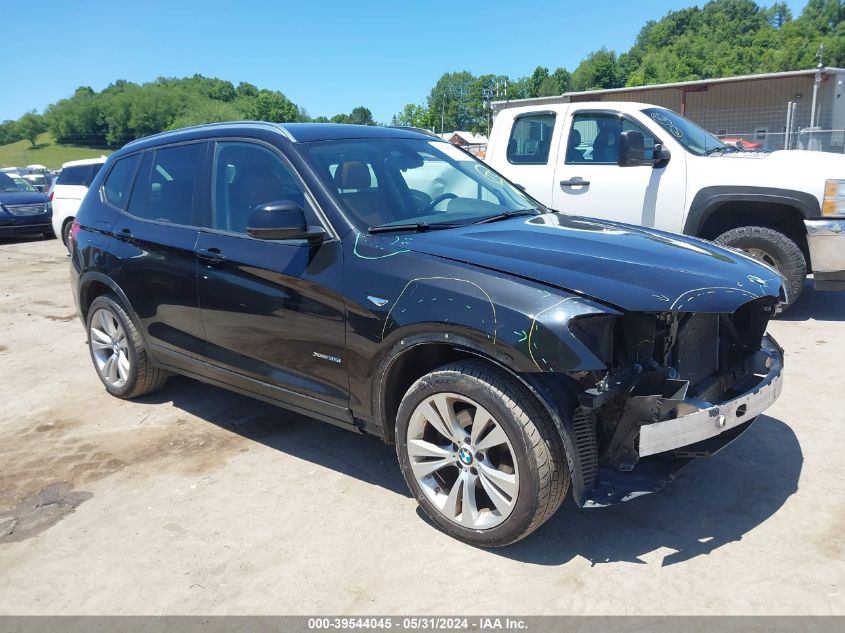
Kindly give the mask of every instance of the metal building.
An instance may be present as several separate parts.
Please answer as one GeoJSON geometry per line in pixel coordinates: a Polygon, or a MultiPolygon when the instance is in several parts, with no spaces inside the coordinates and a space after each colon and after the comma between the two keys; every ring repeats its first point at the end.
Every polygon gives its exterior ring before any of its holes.
{"type": "Polygon", "coordinates": [[[824,68],[740,76],[625,88],[578,92],[568,92],[558,96],[495,102],[491,103],[494,113],[507,107],[590,101],[629,101],[650,103],[675,110],[722,138],[740,138],[761,144],[763,149],[818,149],[840,153],[845,151],[845,68],[824,68]],[[815,90],[815,116],[812,108],[815,90]]]}

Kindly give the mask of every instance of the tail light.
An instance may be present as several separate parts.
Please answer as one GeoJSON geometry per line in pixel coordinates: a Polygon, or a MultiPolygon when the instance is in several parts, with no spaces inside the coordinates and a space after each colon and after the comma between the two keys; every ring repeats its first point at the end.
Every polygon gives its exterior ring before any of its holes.
{"type": "Polygon", "coordinates": [[[54,191],[50,191],[49,194],[49,199],[52,203],[54,195],[54,191]]]}
{"type": "Polygon", "coordinates": [[[81,229],[81,226],[77,220],[73,220],[69,234],[69,246],[75,243],[77,236],[81,229]]]}

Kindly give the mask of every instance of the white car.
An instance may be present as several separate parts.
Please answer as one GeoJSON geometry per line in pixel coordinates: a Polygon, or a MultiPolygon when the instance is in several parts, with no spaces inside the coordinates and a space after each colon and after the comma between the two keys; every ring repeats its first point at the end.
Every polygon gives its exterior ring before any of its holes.
{"type": "Polygon", "coordinates": [[[98,158],[71,161],[64,163],[60,172],[49,195],[52,202],[53,213],[52,222],[55,234],[62,239],[64,245],[68,246],[68,236],[73,220],[90,184],[106,160],[106,155],[98,158]]]}
{"type": "MultiPolygon", "coordinates": [[[[620,102],[579,102],[507,108],[497,114],[485,157],[488,164],[546,206],[559,211],[646,226],[708,239],[746,252],[774,268],[787,280],[788,304],[792,304],[802,290],[807,272],[813,272],[816,289],[832,290],[845,289],[845,156],[813,151],[746,152],[735,149],[673,111],[649,104],[620,102]]],[[[749,280],[737,279],[740,286],[749,280]]]]}

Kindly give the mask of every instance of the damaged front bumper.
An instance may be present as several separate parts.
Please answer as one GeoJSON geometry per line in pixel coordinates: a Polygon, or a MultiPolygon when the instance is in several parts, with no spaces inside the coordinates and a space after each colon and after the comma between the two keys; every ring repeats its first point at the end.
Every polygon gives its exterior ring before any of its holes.
{"type": "MultiPolygon", "coordinates": [[[[747,390],[732,398],[715,404],[704,400],[685,397],[685,391],[664,396],[644,396],[640,409],[653,412],[659,407],[669,406],[676,412],[676,417],[639,425],[636,459],[629,468],[599,466],[594,486],[584,496],[581,506],[586,507],[600,507],[626,501],[642,495],[658,491],[684,466],[694,458],[711,456],[726,446],[749,428],[754,419],[778,398],[782,389],[783,352],[771,336],[765,336],[759,349],[750,360],[753,377],[747,390]]],[[[632,397],[632,409],[637,410],[636,397],[632,397]]]]}

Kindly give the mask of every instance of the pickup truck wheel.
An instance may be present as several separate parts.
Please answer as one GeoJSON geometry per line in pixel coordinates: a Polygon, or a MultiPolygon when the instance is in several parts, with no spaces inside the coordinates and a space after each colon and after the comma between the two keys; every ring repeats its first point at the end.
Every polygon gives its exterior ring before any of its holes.
{"type": "Polygon", "coordinates": [[[470,544],[483,547],[503,546],[520,540],[543,524],[559,508],[569,487],[570,479],[561,438],[553,422],[525,386],[504,371],[476,359],[446,365],[418,379],[403,397],[396,420],[396,446],[401,469],[409,487],[426,514],[443,532],[470,544]]]}
{"type": "Polygon", "coordinates": [[[743,250],[753,257],[775,268],[786,280],[788,296],[788,301],[783,310],[795,303],[803,288],[807,270],[805,258],[801,250],[795,242],[785,235],[770,228],[754,226],[736,228],[726,232],[717,237],[714,241],[718,244],[743,250]]]}
{"type": "Polygon", "coordinates": [[[148,357],[141,332],[136,328],[132,320],[116,298],[110,295],[103,295],[94,299],[88,312],[87,327],[90,354],[99,378],[109,393],[120,398],[129,399],[157,390],[166,383],[169,373],[155,366],[148,357]]]}

